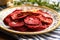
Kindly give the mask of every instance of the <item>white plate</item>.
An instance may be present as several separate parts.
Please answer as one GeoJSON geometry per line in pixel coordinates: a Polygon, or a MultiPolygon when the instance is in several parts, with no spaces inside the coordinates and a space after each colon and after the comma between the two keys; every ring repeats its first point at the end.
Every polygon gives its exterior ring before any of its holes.
{"type": "MultiPolygon", "coordinates": [[[[51,31],[56,28],[57,28],[60,23],[60,19],[58,13],[55,11],[46,7],[37,7],[29,5],[20,5],[22,6],[17,7],[19,6],[16,7],[8,8],[0,12],[0,27],[5,30],[9,32],[15,33],[18,34],[40,34],[51,31]],[[48,12],[52,17],[53,18],[53,22],[49,27],[44,30],[36,32],[23,32],[11,30],[10,31],[9,26],[6,26],[3,22],[4,18],[15,10],[17,9],[21,9],[26,11],[27,10],[35,9],[39,10],[43,10],[44,12],[48,12]]],[[[7,19],[7,21],[8,21],[8,20],[7,19]]]]}

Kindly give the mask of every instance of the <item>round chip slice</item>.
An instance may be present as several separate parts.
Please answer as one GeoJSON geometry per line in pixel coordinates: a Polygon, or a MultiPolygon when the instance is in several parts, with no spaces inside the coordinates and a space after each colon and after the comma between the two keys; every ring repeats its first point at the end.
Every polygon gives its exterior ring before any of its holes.
{"type": "Polygon", "coordinates": [[[25,23],[28,24],[34,24],[35,25],[36,24],[40,24],[41,22],[37,17],[33,16],[27,16],[24,20],[25,23]]]}

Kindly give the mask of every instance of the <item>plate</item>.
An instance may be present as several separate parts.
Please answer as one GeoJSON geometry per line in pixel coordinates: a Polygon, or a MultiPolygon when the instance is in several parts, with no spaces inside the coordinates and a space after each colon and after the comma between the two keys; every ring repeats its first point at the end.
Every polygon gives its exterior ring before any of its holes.
{"type": "Polygon", "coordinates": [[[27,5],[22,5],[20,6],[7,8],[0,12],[0,28],[1,28],[6,31],[13,33],[18,34],[30,35],[41,34],[51,31],[52,31],[57,28],[60,23],[60,18],[58,17],[60,17],[58,13],[55,11],[51,9],[44,6],[39,6],[27,5]],[[38,9],[36,10],[40,9],[38,10],[43,10],[43,11],[48,13],[51,14],[52,18],[53,18],[53,22],[49,27],[44,30],[36,32],[22,32],[9,29],[9,26],[6,26],[3,22],[3,20],[4,18],[15,10],[17,9],[27,10],[34,9],[38,9]]]}

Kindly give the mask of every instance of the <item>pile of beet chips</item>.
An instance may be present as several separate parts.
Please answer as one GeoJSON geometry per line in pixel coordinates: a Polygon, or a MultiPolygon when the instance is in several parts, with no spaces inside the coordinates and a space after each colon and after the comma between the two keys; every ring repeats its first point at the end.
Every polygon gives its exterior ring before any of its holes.
{"type": "Polygon", "coordinates": [[[47,28],[52,24],[53,20],[51,16],[51,15],[46,12],[41,11],[43,10],[38,10],[35,12],[29,11],[23,12],[23,10],[19,10],[17,9],[11,13],[9,15],[8,14],[6,18],[4,18],[3,23],[4,21],[5,25],[9,26],[10,28],[17,31],[28,32],[40,31],[46,29],[47,28]]]}

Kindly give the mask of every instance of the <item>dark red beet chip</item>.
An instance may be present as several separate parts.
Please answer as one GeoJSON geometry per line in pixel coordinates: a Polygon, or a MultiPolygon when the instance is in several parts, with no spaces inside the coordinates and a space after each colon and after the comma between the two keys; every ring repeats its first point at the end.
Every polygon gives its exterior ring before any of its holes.
{"type": "Polygon", "coordinates": [[[24,22],[23,21],[13,22],[15,21],[11,22],[10,21],[9,26],[14,27],[20,27],[24,25],[24,22]]]}
{"type": "Polygon", "coordinates": [[[25,13],[20,10],[15,10],[11,15],[11,17],[13,20],[22,18],[27,16],[27,13],[25,13]]]}
{"type": "Polygon", "coordinates": [[[28,24],[35,24],[33,25],[37,24],[40,24],[41,23],[39,19],[34,16],[27,16],[24,20],[25,23],[28,24]]]}

